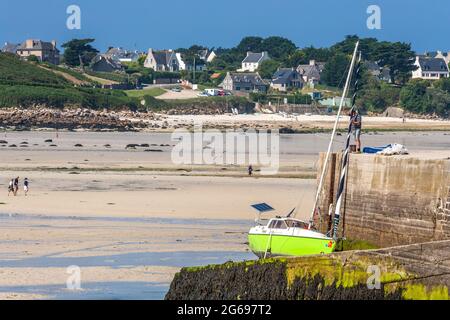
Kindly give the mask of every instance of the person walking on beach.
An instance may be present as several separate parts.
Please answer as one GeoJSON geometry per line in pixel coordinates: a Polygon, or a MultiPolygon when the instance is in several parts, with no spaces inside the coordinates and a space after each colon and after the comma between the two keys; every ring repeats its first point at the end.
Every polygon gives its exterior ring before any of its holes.
{"type": "Polygon", "coordinates": [[[18,191],[19,185],[19,177],[16,177],[14,180],[14,196],[16,196],[18,191]]]}
{"type": "Polygon", "coordinates": [[[29,183],[28,178],[25,178],[24,181],[24,191],[26,197],[29,190],[29,183]]]}
{"type": "Polygon", "coordinates": [[[253,170],[252,165],[249,165],[248,170],[248,175],[251,176],[253,172],[253,170]]]}
{"type": "Polygon", "coordinates": [[[8,197],[12,191],[13,195],[14,193],[14,179],[12,179],[9,181],[8,190],[8,197]]]}
{"type": "Polygon", "coordinates": [[[354,135],[356,146],[356,150],[357,152],[361,152],[361,139],[360,141],[362,122],[362,118],[358,111],[357,111],[353,109],[350,114],[351,120],[351,129],[354,135]]]}

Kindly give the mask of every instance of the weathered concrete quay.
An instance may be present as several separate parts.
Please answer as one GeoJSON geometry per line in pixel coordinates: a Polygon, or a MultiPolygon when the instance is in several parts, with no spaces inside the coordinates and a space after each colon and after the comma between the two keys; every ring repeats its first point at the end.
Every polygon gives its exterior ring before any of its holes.
{"type": "MultiPolygon", "coordinates": [[[[175,276],[166,299],[398,299],[449,299],[450,275],[450,189],[450,158],[428,153],[417,155],[384,157],[386,156],[351,154],[350,159],[346,195],[343,208],[343,217],[340,231],[345,237],[369,242],[384,249],[337,252],[331,255],[296,258],[281,258],[184,269],[175,276]]],[[[315,218],[321,230],[328,228],[333,217],[328,215],[329,208],[335,201],[334,197],[340,170],[340,154],[335,154],[329,159],[330,163],[319,206],[320,214],[315,218]]],[[[320,168],[325,157],[321,155],[320,168]]]]}
{"type": "MultiPolygon", "coordinates": [[[[438,240],[450,239],[450,158],[443,158],[441,153],[425,152],[417,155],[388,156],[360,154],[350,154],[345,197],[340,234],[350,239],[358,239],[367,241],[381,247],[410,244],[438,240]]],[[[319,206],[320,216],[316,221],[322,231],[329,230],[332,217],[328,215],[330,204],[335,205],[335,197],[340,173],[340,154],[332,154],[329,160],[329,164],[324,186],[321,194],[319,206]]],[[[323,163],[325,155],[321,154],[319,163],[323,163]]]]}

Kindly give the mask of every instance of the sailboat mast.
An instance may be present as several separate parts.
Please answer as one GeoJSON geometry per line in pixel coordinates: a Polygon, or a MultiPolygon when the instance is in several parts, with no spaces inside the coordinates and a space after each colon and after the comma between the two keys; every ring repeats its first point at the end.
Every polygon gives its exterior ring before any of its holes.
{"type": "Polygon", "coordinates": [[[317,190],[314,205],[310,217],[309,225],[312,226],[315,212],[318,202],[323,185],[329,158],[332,149],[333,143],[337,130],[342,109],[344,105],[345,99],[349,90],[350,85],[354,67],[355,66],[359,45],[359,41],[357,41],[354,50],[351,63],[349,72],[346,81],[342,95],[339,107],[337,114],[328,148],[323,166],[319,183],[317,190]]]}
{"type": "MultiPolygon", "coordinates": [[[[342,157],[341,166],[341,172],[338,189],[337,196],[336,206],[335,210],[333,226],[333,237],[337,240],[339,221],[340,223],[340,217],[344,191],[347,177],[348,167],[349,154],[350,150],[350,142],[352,130],[352,119],[350,119],[347,133],[346,142],[346,146],[342,157]]],[[[361,54],[358,60],[358,67],[355,76],[356,78],[355,87],[352,99],[351,112],[355,109],[357,95],[359,84],[358,78],[360,70],[361,54]]]]}

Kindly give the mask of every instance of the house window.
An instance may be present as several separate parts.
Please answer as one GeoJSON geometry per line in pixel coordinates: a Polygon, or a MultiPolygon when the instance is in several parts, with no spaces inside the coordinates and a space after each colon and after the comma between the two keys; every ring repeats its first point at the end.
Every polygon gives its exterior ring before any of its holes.
{"type": "Polygon", "coordinates": [[[242,90],[241,89],[241,88],[237,86],[236,89],[238,91],[242,90]]]}

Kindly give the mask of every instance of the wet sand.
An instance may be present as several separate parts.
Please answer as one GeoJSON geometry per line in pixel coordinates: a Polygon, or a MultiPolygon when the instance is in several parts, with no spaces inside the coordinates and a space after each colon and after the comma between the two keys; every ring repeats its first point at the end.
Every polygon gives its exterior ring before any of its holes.
{"type": "MultiPolygon", "coordinates": [[[[0,195],[0,299],[94,299],[162,299],[173,276],[182,266],[199,265],[254,258],[248,250],[246,234],[256,215],[249,205],[260,202],[267,202],[277,209],[271,215],[284,214],[300,203],[300,218],[307,218],[311,209],[316,180],[301,178],[301,173],[315,177],[315,164],[319,151],[325,150],[329,139],[328,134],[282,135],[280,163],[282,174],[272,177],[245,177],[245,166],[200,166],[182,169],[171,163],[170,155],[172,142],[169,134],[60,132],[57,137],[55,132],[8,132],[0,137],[9,143],[0,149],[2,169],[0,173],[0,195]],[[7,196],[7,183],[11,177],[30,178],[30,193],[26,198],[20,188],[18,197],[7,196]],[[66,290],[66,268],[71,265],[81,266],[81,291],[66,290]],[[146,152],[142,149],[126,150],[125,146],[131,143],[156,144],[163,152],[146,152]],[[53,139],[52,143],[44,143],[45,139],[53,139]]],[[[412,153],[450,157],[450,132],[432,132],[406,133],[365,134],[363,140],[366,145],[382,145],[394,142],[403,143],[412,153]]],[[[340,150],[344,136],[338,136],[335,150],[340,150]]]]}

